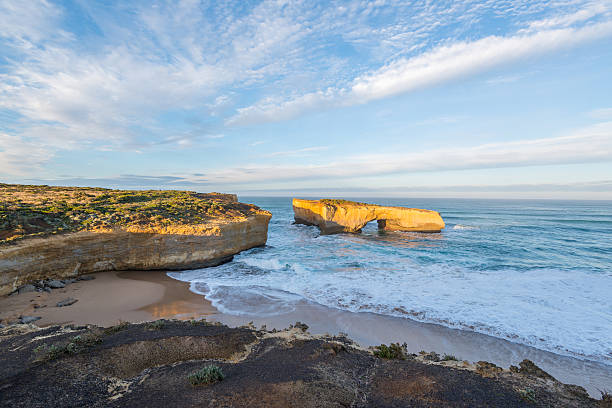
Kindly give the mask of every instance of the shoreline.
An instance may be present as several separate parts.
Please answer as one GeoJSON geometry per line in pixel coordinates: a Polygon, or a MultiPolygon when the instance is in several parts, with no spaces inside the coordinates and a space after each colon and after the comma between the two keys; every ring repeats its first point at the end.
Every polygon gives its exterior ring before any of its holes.
{"type": "Polygon", "coordinates": [[[281,330],[298,321],[306,323],[313,335],[345,333],[357,343],[365,347],[394,342],[407,343],[409,352],[416,353],[422,350],[454,355],[461,360],[476,361],[488,361],[504,368],[517,364],[524,359],[529,359],[562,382],[581,385],[595,398],[612,383],[612,367],[600,363],[559,355],[483,334],[447,328],[439,325],[414,321],[409,319],[368,313],[358,313],[343,311],[305,302],[299,304],[293,312],[271,316],[242,315],[237,316],[221,313],[203,296],[191,291],[189,283],[173,279],[163,271],[96,272],[92,281],[78,281],[60,289],[54,289],[51,293],[35,292],[0,297],[0,321],[4,324],[22,315],[42,317],[35,324],[42,327],[64,324],[111,326],[123,321],[135,323],[160,319],[198,320],[204,318],[234,327],[242,326],[252,322],[258,327],[265,325],[268,330],[274,329],[281,330]],[[70,297],[79,300],[71,306],[56,307],[56,303],[70,297]],[[34,308],[35,303],[44,307],[34,308]]]}
{"type": "Polygon", "coordinates": [[[44,327],[60,324],[93,324],[101,326],[111,326],[123,321],[135,323],[166,318],[188,319],[205,317],[216,313],[216,309],[204,297],[189,291],[189,284],[172,279],[163,271],[126,271],[122,272],[103,272],[91,274],[96,279],[89,281],[78,281],[59,289],[55,289],[50,292],[31,292],[0,297],[0,319],[3,323],[13,321],[22,316],[34,316],[42,318],[34,322],[37,326],[44,327]],[[76,303],[65,307],[56,307],[57,303],[68,298],[78,299],[76,303]]]}

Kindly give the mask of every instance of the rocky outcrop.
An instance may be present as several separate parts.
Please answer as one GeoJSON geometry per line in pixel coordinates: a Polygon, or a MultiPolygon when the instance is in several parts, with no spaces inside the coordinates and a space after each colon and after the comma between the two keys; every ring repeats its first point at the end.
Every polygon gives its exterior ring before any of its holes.
{"type": "Polygon", "coordinates": [[[186,225],[161,228],[126,229],[85,231],[41,238],[30,238],[9,246],[0,247],[0,294],[7,294],[26,283],[51,277],[58,278],[72,277],[87,273],[114,270],[132,270],[189,269],[217,265],[231,259],[234,254],[266,243],[268,224],[271,217],[270,212],[260,211],[243,219],[190,226],[186,225]]]}
{"type": "Polygon", "coordinates": [[[377,220],[379,229],[391,231],[439,232],[446,226],[438,212],[429,210],[400,207],[389,207],[342,200],[311,200],[293,199],[294,214],[296,223],[319,226],[322,234],[329,234],[345,232],[359,232],[370,221],[377,220]]]}
{"type": "Polygon", "coordinates": [[[485,373],[464,361],[440,361],[426,357],[434,353],[380,357],[357,347],[347,337],[311,336],[300,328],[270,332],[248,328],[230,328],[199,321],[184,322],[160,320],[152,323],[122,324],[105,329],[93,326],[36,328],[28,325],[10,326],[0,330],[0,399],[6,407],[187,407],[204,406],[237,407],[552,407],[604,407],[607,402],[590,398],[582,387],[564,384],[552,378],[535,377],[527,373],[499,369],[485,373]],[[192,386],[189,375],[211,365],[224,374],[220,381],[192,386]]]}
{"type": "Polygon", "coordinates": [[[266,243],[268,224],[272,214],[253,205],[238,202],[235,194],[201,193],[186,191],[162,190],[135,191],[92,188],[0,184],[0,295],[10,293],[25,284],[51,278],[69,278],[88,273],[115,270],[178,270],[217,265],[230,259],[234,254],[266,243]]]}

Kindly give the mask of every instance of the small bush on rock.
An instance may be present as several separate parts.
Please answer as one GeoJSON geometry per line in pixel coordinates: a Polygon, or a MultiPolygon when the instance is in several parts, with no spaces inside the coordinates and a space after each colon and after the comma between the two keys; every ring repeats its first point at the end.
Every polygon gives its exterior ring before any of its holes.
{"type": "Polygon", "coordinates": [[[130,323],[125,321],[120,321],[119,323],[113,326],[105,328],[103,333],[107,335],[111,334],[116,333],[125,329],[129,327],[130,323]]]}
{"type": "Polygon", "coordinates": [[[147,327],[151,330],[161,330],[165,325],[165,321],[163,320],[159,320],[149,323],[147,327]]]}
{"type": "Polygon", "coordinates": [[[400,345],[399,343],[392,343],[388,346],[382,343],[380,346],[376,346],[374,351],[374,355],[380,358],[389,359],[399,359],[404,360],[407,356],[407,344],[400,345]]]}
{"type": "Polygon", "coordinates": [[[222,381],[225,377],[221,370],[218,366],[214,365],[209,365],[195,372],[191,373],[188,377],[189,380],[192,385],[211,384],[220,381],[222,381]]]}

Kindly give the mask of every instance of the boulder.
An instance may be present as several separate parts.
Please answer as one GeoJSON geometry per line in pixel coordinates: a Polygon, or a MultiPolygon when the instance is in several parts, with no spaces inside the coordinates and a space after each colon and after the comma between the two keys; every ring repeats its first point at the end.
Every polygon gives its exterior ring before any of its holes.
{"type": "Polygon", "coordinates": [[[79,300],[72,298],[68,298],[61,301],[56,304],[57,307],[62,307],[69,306],[77,302],[79,300]]]}
{"type": "Polygon", "coordinates": [[[54,289],[64,288],[65,286],[66,285],[62,282],[57,280],[51,280],[47,282],[47,286],[54,289]]]}
{"type": "Polygon", "coordinates": [[[19,295],[20,294],[25,293],[37,291],[35,286],[31,284],[21,286],[18,290],[19,295]]]}
{"type": "Polygon", "coordinates": [[[430,210],[402,207],[392,207],[361,203],[344,200],[311,200],[293,199],[293,206],[295,223],[318,226],[323,234],[329,234],[345,232],[359,232],[368,222],[377,220],[379,229],[389,231],[435,232],[439,232],[445,227],[445,223],[438,212],[430,210]]]}
{"type": "Polygon", "coordinates": [[[33,322],[41,319],[41,317],[33,316],[22,316],[20,319],[20,323],[25,324],[31,323],[33,322]]]}

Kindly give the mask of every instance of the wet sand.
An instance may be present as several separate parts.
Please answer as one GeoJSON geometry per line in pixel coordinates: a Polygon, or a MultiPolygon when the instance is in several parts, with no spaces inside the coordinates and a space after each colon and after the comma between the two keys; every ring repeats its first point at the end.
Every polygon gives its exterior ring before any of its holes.
{"type": "Polygon", "coordinates": [[[57,324],[93,324],[103,326],[114,325],[121,321],[136,322],[155,320],[161,318],[191,319],[205,317],[216,313],[216,309],[203,297],[189,291],[189,284],[169,278],[164,271],[132,271],[128,272],[107,272],[92,274],[96,279],[89,281],[78,281],[60,289],[55,289],[50,292],[33,292],[9,296],[0,297],[0,319],[3,324],[17,319],[21,316],[35,316],[42,318],[34,323],[42,327],[57,324]],[[57,303],[69,297],[79,300],[71,306],[57,307],[57,303]]]}
{"type": "Polygon", "coordinates": [[[593,397],[599,397],[599,390],[609,390],[612,386],[612,366],[558,355],[482,334],[446,328],[438,325],[417,322],[409,319],[378,315],[371,313],[356,313],[338,310],[306,302],[299,304],[293,312],[272,316],[251,315],[235,316],[220,313],[202,296],[190,291],[188,283],[174,280],[161,271],[130,271],[126,272],[107,272],[95,274],[96,280],[76,282],[62,289],[56,289],[49,293],[34,292],[0,298],[0,318],[3,324],[22,315],[42,317],[35,324],[42,326],[71,323],[110,326],[122,321],[137,322],[168,318],[185,320],[205,318],[223,323],[232,327],[246,324],[251,321],[259,327],[282,329],[298,321],[308,324],[312,334],[336,334],[342,332],[361,345],[367,346],[393,342],[408,343],[408,351],[416,353],[422,350],[454,355],[460,359],[471,361],[485,360],[506,368],[528,358],[562,382],[582,385],[593,397]],[[65,307],[56,307],[56,303],[69,297],[78,299],[78,303],[65,307]],[[35,304],[45,307],[35,309],[35,304]]]}
{"type": "Polygon", "coordinates": [[[240,326],[252,321],[258,327],[265,324],[268,329],[276,328],[280,329],[299,321],[309,325],[309,330],[312,334],[337,333],[342,332],[362,346],[370,346],[394,342],[407,343],[409,352],[416,353],[420,351],[435,351],[442,355],[446,353],[471,362],[488,361],[506,369],[511,365],[516,365],[525,359],[529,359],[562,382],[583,386],[594,398],[600,398],[600,390],[610,390],[612,386],[612,366],[560,355],[483,334],[448,328],[439,325],[419,322],[406,318],[387,316],[371,313],[356,313],[334,309],[314,304],[303,303],[298,305],[293,312],[275,316],[261,317],[253,315],[233,316],[219,313],[212,318],[230,326],[240,326]]]}

